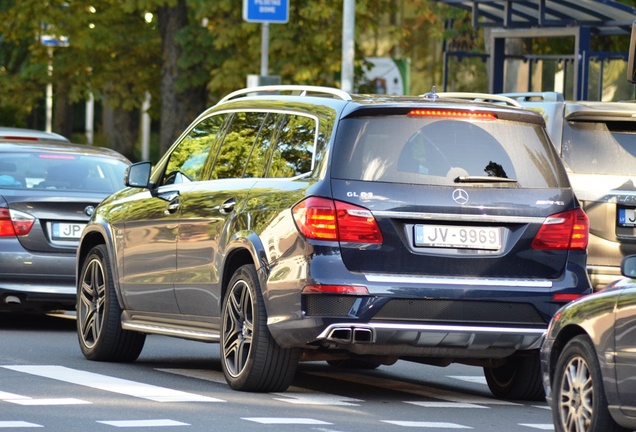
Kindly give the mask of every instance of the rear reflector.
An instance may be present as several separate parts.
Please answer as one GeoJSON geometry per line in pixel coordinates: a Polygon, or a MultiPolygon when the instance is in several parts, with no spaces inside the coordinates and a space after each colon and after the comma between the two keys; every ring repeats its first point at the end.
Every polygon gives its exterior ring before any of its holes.
{"type": "Polygon", "coordinates": [[[553,297],[553,301],[557,302],[561,302],[565,303],[573,301],[578,299],[584,296],[583,294],[554,294],[553,297]]]}
{"type": "Polygon", "coordinates": [[[438,117],[449,118],[468,119],[491,120],[496,120],[497,116],[493,113],[487,112],[481,112],[457,110],[426,109],[417,109],[409,111],[408,115],[410,117],[438,117]]]}
{"type": "Polygon", "coordinates": [[[369,293],[367,288],[363,286],[336,285],[335,285],[308,285],[303,288],[302,293],[320,293],[343,294],[368,295],[369,293]]]}

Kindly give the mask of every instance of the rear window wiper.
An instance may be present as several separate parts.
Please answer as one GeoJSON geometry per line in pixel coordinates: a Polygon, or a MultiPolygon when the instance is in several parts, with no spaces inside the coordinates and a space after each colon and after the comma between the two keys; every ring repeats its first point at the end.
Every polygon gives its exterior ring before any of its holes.
{"type": "Polygon", "coordinates": [[[494,183],[498,182],[517,183],[517,180],[505,177],[487,176],[475,176],[469,175],[471,176],[459,176],[452,180],[456,183],[494,183]]]}

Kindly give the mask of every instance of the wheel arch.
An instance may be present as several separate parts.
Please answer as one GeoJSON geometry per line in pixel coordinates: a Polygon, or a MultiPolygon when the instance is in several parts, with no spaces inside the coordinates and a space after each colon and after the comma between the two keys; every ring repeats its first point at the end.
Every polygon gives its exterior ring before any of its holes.
{"type": "Polygon", "coordinates": [[[549,368],[550,374],[549,378],[552,388],[554,384],[554,378],[556,369],[556,365],[560,356],[568,342],[577,336],[584,335],[589,336],[583,328],[577,325],[571,324],[561,329],[554,342],[550,352],[550,356],[549,360],[550,364],[549,368]]]}
{"type": "Polygon", "coordinates": [[[249,231],[242,231],[235,234],[227,247],[227,251],[223,265],[221,292],[220,298],[224,299],[230,281],[237,269],[244,265],[251,264],[255,265],[261,287],[265,287],[265,280],[262,270],[268,268],[268,263],[263,245],[259,237],[256,233],[249,231]]]}

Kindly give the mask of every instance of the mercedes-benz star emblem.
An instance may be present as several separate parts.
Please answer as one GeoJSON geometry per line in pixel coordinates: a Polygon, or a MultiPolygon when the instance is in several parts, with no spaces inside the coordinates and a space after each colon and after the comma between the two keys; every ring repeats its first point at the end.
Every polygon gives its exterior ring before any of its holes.
{"type": "Polygon", "coordinates": [[[463,189],[455,189],[453,192],[452,197],[455,202],[461,205],[463,205],[467,203],[469,199],[469,196],[467,192],[463,189]]]}
{"type": "Polygon", "coordinates": [[[93,215],[95,208],[92,206],[88,206],[84,209],[84,212],[87,216],[91,217],[93,215]]]}

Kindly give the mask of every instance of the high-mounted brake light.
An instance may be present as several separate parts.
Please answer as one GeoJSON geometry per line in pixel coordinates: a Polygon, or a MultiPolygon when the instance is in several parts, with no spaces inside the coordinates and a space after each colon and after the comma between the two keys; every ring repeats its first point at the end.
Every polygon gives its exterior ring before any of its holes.
{"type": "Polygon", "coordinates": [[[35,137],[17,136],[2,136],[0,139],[2,139],[8,141],[24,141],[35,142],[39,141],[39,139],[35,137]]]}
{"type": "Polygon", "coordinates": [[[0,208],[0,237],[5,237],[22,236],[28,234],[34,223],[35,218],[29,214],[4,208],[0,208]]]}
{"type": "Polygon", "coordinates": [[[372,244],[382,243],[383,237],[371,212],[367,209],[347,203],[316,197],[310,197],[297,204],[292,210],[294,220],[300,232],[309,239],[372,244]]]}
{"type": "Polygon", "coordinates": [[[473,111],[438,109],[413,109],[408,114],[409,117],[438,117],[449,118],[468,119],[491,120],[495,120],[498,118],[495,113],[473,111]]]}
{"type": "Polygon", "coordinates": [[[532,244],[532,249],[549,250],[586,249],[588,244],[589,234],[589,219],[582,209],[578,208],[573,210],[548,216],[540,228],[532,244]]]}

